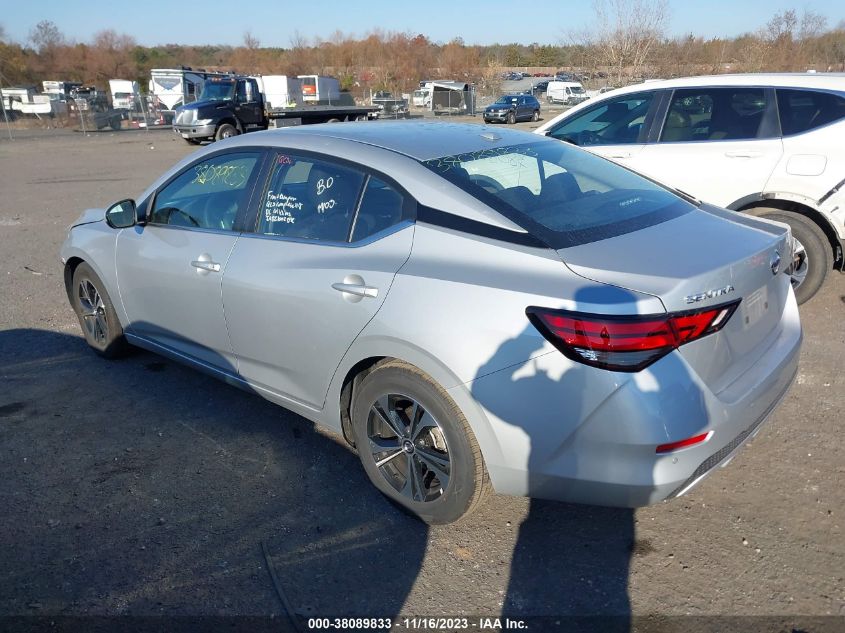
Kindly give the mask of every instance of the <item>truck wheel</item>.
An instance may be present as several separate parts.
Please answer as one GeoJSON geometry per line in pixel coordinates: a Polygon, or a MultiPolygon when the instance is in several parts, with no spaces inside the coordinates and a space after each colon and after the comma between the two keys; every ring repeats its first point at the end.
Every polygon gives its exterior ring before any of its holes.
{"type": "Polygon", "coordinates": [[[792,283],[798,304],[803,304],[815,295],[823,284],[828,272],[833,266],[833,253],[826,236],[820,227],[812,220],[800,214],[775,208],[759,207],[746,211],[751,215],[758,216],[788,224],[795,240],[796,255],[798,259],[792,278],[792,283]]]}
{"type": "Polygon", "coordinates": [[[224,123],[218,127],[215,136],[215,140],[219,141],[225,139],[238,135],[238,131],[232,124],[224,123]]]}

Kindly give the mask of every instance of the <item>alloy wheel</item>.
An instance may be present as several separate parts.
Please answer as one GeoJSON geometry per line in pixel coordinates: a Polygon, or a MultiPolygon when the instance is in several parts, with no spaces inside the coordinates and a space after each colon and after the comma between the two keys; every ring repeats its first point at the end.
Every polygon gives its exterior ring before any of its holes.
{"type": "Polygon", "coordinates": [[[378,470],[390,486],[397,492],[410,500],[418,502],[431,502],[441,497],[448,486],[451,472],[450,456],[444,433],[436,419],[418,402],[412,398],[401,394],[385,394],[373,403],[369,411],[367,423],[367,436],[372,457],[378,470]]]}
{"type": "Polygon", "coordinates": [[[89,279],[81,279],[78,288],[78,300],[85,329],[91,338],[99,345],[105,345],[108,340],[109,331],[105,305],[99,291],[89,279]]]}

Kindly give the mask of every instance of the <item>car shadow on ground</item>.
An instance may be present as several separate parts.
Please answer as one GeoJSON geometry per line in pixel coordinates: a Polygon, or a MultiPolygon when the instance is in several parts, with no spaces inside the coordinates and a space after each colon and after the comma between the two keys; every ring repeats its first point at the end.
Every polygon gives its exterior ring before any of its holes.
{"type": "MultiPolygon", "coordinates": [[[[402,611],[426,557],[430,529],[394,508],[370,485],[354,453],[341,442],[315,430],[310,422],[262,399],[150,353],[139,351],[118,362],[96,358],[80,337],[48,331],[23,329],[0,332],[0,467],[0,505],[6,509],[0,521],[0,615],[273,615],[284,621],[286,612],[268,573],[263,552],[266,548],[283,593],[296,617],[327,616],[396,617],[402,611]]],[[[615,614],[612,630],[627,630],[630,608],[626,591],[630,556],[635,545],[632,511],[534,501],[514,549],[503,612],[510,616],[615,614]]],[[[483,611],[496,616],[502,607],[490,603],[483,611]]],[[[445,579],[446,591],[461,593],[445,579]]],[[[439,605],[437,594],[427,604],[439,605]]]]}
{"type": "Polygon", "coordinates": [[[300,614],[397,614],[416,577],[427,543],[427,527],[391,507],[370,485],[354,454],[345,446],[316,432],[311,423],[266,401],[142,350],[113,363],[96,357],[79,337],[39,330],[0,331],[0,451],[0,505],[6,508],[0,521],[0,614],[127,614],[160,615],[285,614],[265,565],[262,542],[273,561],[277,578],[294,610],[300,614]],[[367,592],[354,591],[366,579],[367,592]]]}

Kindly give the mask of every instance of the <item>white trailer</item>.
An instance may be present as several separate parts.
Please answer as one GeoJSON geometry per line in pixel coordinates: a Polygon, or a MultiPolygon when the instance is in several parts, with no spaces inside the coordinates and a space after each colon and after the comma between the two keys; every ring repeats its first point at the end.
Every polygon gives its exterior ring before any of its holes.
{"type": "Polygon", "coordinates": [[[70,94],[73,89],[82,85],[81,82],[73,82],[49,80],[42,81],[43,93],[50,95],[53,99],[57,98],[63,101],[67,101],[70,97],[70,94]]]}
{"type": "Polygon", "coordinates": [[[303,106],[302,81],[297,77],[278,75],[254,76],[258,84],[259,90],[264,97],[266,109],[276,109],[303,106]]]}
{"type": "Polygon", "coordinates": [[[164,114],[165,119],[168,123],[172,122],[173,112],[176,107],[195,101],[202,90],[205,80],[211,77],[227,77],[229,73],[194,70],[188,67],[176,69],[152,69],[149,91],[153,98],[153,105],[164,114]]]}
{"type": "Polygon", "coordinates": [[[304,102],[337,103],[340,99],[340,83],[336,78],[332,77],[317,75],[299,75],[298,78],[302,83],[302,94],[304,102]]]}
{"type": "Polygon", "coordinates": [[[38,94],[35,87],[11,87],[2,89],[2,107],[6,110],[19,114],[34,115],[39,118],[43,115],[52,116],[66,113],[66,106],[63,102],[51,99],[51,95],[45,94],[38,94]]]}

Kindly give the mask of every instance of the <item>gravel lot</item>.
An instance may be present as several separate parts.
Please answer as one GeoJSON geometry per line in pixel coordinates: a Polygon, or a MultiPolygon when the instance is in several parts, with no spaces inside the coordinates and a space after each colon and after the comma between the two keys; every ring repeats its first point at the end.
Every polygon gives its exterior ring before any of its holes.
{"type": "MultiPolygon", "coordinates": [[[[619,615],[620,630],[629,630],[628,615],[779,616],[776,620],[717,621],[718,630],[792,630],[845,630],[845,462],[842,439],[845,276],[834,274],[817,297],[802,308],[805,338],[797,383],[761,433],[733,462],[683,498],[634,512],[494,496],[478,514],[455,526],[428,528],[395,510],[368,484],[356,458],[343,443],[281,408],[144,351],[118,362],[102,361],[87,350],[64,293],[58,250],[69,224],[85,207],[100,206],[138,193],[158,174],[193,149],[166,131],[81,134],[66,130],[30,130],[0,140],[0,616],[127,615],[273,615],[282,623],[286,614],[265,563],[264,547],[291,607],[301,616],[328,615],[619,615]]],[[[658,620],[654,630],[691,630],[688,620],[658,620]]]]}

